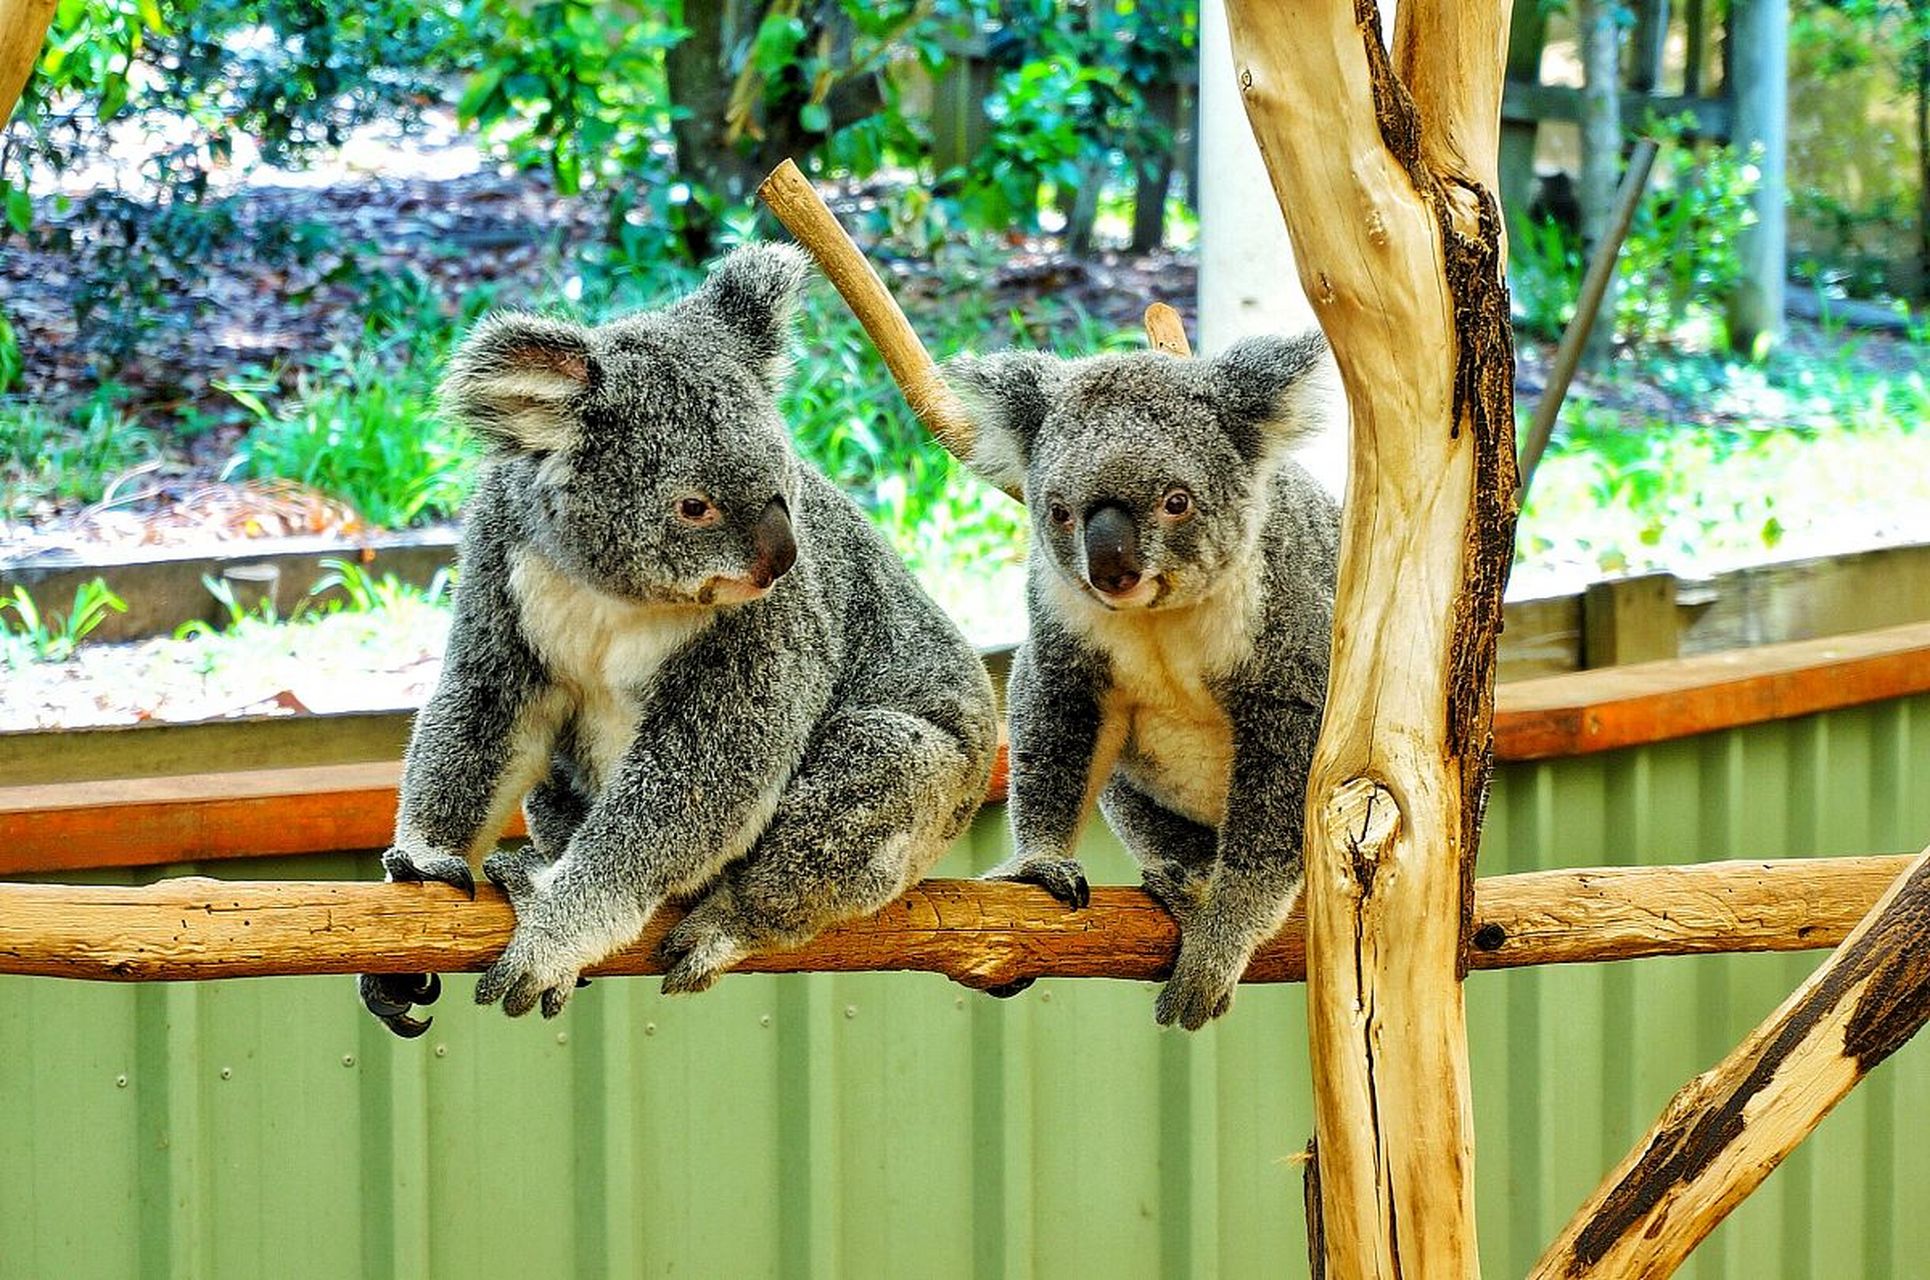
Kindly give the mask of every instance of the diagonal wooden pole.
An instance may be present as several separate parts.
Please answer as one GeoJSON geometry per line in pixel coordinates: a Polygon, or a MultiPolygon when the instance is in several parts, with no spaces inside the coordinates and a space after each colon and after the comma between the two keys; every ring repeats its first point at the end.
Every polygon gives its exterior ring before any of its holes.
{"type": "Polygon", "coordinates": [[[1531,1273],[1538,1280],[1667,1276],[1802,1141],[1858,1082],[1930,1021],[1930,849],[1926,849],[1893,884],[1831,957],[1722,1063],[1682,1088],[1653,1126],[1571,1220],[1531,1273]]]}
{"type": "Polygon", "coordinates": [[[1500,0],[1402,0],[1392,59],[1382,45],[1375,0],[1228,0],[1227,11],[1243,100],[1288,226],[1303,287],[1332,346],[1347,390],[1353,441],[1342,533],[1330,686],[1306,804],[1309,1015],[1325,1269],[1335,1277],[1461,1277],[1477,1273],[1473,1193],[1473,1134],[1461,984],[1472,908],[1473,860],[1489,773],[1495,649],[1514,525],[1513,358],[1495,167],[1508,9],[1500,0]]]}
{"type": "Polygon", "coordinates": [[[57,0],[0,0],[0,127],[8,120],[40,55],[48,29],[57,6],[57,0]]]}

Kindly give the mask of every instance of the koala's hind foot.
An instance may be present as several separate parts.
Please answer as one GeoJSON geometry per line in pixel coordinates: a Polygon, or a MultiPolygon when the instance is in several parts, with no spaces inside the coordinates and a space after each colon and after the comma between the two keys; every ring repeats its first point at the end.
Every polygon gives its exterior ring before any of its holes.
{"type": "Polygon", "coordinates": [[[934,862],[970,818],[983,791],[989,746],[980,756],[968,755],[956,737],[920,717],[894,710],[873,708],[839,713],[821,727],[769,825],[752,850],[701,897],[661,944],[660,954],[669,966],[662,983],[665,993],[701,992],[748,955],[799,946],[832,924],[870,914],[894,900],[934,862]]]}
{"type": "Polygon", "coordinates": [[[358,978],[360,996],[370,1012],[396,1035],[403,1038],[415,1038],[425,1033],[433,1022],[432,1018],[418,1019],[412,1016],[413,1007],[430,1005],[440,997],[441,987],[438,975],[426,973],[410,974],[364,974],[358,978]]]}
{"type": "Polygon", "coordinates": [[[474,876],[466,858],[460,855],[422,850],[409,851],[399,847],[392,847],[383,854],[382,861],[385,872],[391,881],[417,883],[432,881],[445,883],[464,891],[473,901],[475,894],[474,876]]]}
{"type": "Polygon", "coordinates": [[[584,984],[579,971],[632,939],[639,933],[649,914],[619,892],[602,891],[599,885],[585,882],[583,868],[563,860],[553,865],[535,848],[498,851],[484,862],[484,873],[507,894],[516,916],[516,927],[507,949],[476,985],[476,1003],[486,1005],[501,1001],[506,1014],[516,1018],[540,1004],[545,1018],[559,1014],[575,988],[584,984]]]}
{"type": "Polygon", "coordinates": [[[984,873],[981,878],[1032,884],[1043,889],[1070,909],[1083,909],[1090,904],[1090,888],[1082,867],[1076,859],[1052,856],[1021,856],[1015,857],[984,873]]]}

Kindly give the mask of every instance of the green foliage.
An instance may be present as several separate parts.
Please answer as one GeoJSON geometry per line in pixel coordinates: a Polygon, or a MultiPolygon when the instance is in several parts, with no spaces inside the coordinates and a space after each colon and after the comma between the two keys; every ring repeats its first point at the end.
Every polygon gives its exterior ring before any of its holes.
{"type": "Polygon", "coordinates": [[[1666,149],[1639,206],[1616,268],[1622,286],[1615,315],[1618,334],[1631,343],[1701,339],[1702,345],[1727,345],[1721,310],[1743,274],[1736,240],[1755,220],[1749,202],[1759,183],[1758,156],[1725,145],[1692,149],[1681,147],[1666,149]],[[1698,332],[1681,333],[1687,323],[1698,332]]]}
{"type": "Polygon", "coordinates": [[[393,572],[375,577],[360,563],[327,557],[321,562],[328,572],[316,582],[310,593],[311,600],[339,589],[343,598],[324,601],[322,612],[382,613],[400,609],[409,604],[438,605],[446,600],[454,578],[453,568],[447,567],[436,570],[426,588],[402,582],[393,572]]]}
{"type": "Polygon", "coordinates": [[[71,609],[65,614],[43,614],[24,586],[15,585],[10,598],[0,600],[0,652],[9,666],[17,666],[26,661],[61,662],[70,659],[86,639],[111,613],[126,612],[126,603],[109,589],[103,579],[96,578],[77,587],[71,609]]]}
{"type": "MultiPolygon", "coordinates": [[[[1632,345],[1669,344],[1695,351],[1726,345],[1723,306],[1742,276],[1736,238],[1755,221],[1749,202],[1760,180],[1754,156],[1739,156],[1731,146],[1665,148],[1639,205],[1615,266],[1619,288],[1613,317],[1617,338],[1632,345]]],[[[1510,279],[1515,321],[1524,332],[1556,339],[1574,314],[1585,266],[1579,236],[1556,222],[1528,223],[1510,244],[1510,279]]]]}
{"type": "Polygon", "coordinates": [[[115,387],[107,386],[64,421],[33,405],[0,405],[0,514],[20,518],[42,501],[97,502],[118,476],[157,457],[159,448],[153,434],[126,417],[114,404],[115,387]]]}
{"type": "Polygon", "coordinates": [[[467,434],[437,418],[430,389],[418,379],[392,369],[368,353],[337,352],[315,369],[302,373],[293,404],[277,413],[253,389],[234,383],[223,387],[258,419],[237,461],[243,474],[293,480],[345,501],[373,526],[397,528],[454,515],[467,491],[479,451],[467,434]]]}

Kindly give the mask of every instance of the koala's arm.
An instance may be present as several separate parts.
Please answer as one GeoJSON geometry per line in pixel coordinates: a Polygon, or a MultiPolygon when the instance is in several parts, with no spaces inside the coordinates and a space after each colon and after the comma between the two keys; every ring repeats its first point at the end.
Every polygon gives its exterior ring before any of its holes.
{"type": "Polygon", "coordinates": [[[830,679],[824,664],[777,632],[741,615],[727,615],[665,664],[656,677],[629,750],[571,838],[553,885],[560,893],[569,881],[627,897],[649,911],[670,894],[693,890],[728,860],[743,853],[768,820],[831,699],[830,679]]]}
{"type": "Polygon", "coordinates": [[[542,665],[514,624],[516,614],[504,575],[488,572],[494,566],[480,565],[468,572],[468,590],[460,591],[441,677],[413,727],[403,774],[394,852],[402,855],[402,864],[388,868],[398,878],[424,878],[410,870],[445,880],[426,864],[439,860],[463,859],[495,840],[514,807],[547,766],[554,726],[547,723],[539,705],[547,685],[542,665]]]}
{"type": "Polygon", "coordinates": [[[1302,844],[1307,781],[1321,709],[1289,687],[1243,689],[1224,700],[1233,726],[1234,752],[1228,799],[1218,835],[1216,862],[1209,879],[1173,912],[1181,927],[1181,949],[1173,974],[1160,996],[1155,1010],[1159,1022],[1194,1029],[1224,1012],[1254,950],[1279,928],[1298,893],[1303,877],[1302,844]]]}
{"type": "Polygon", "coordinates": [[[1008,684],[1010,786],[1008,806],[1016,849],[1013,857],[988,875],[1037,883],[1071,906],[1084,906],[1089,895],[1074,852],[1082,827],[1112,771],[1122,741],[1124,725],[1109,723],[1104,709],[1110,688],[1110,670],[1104,658],[1054,626],[1035,624],[1033,636],[1016,656],[1008,684]]]}

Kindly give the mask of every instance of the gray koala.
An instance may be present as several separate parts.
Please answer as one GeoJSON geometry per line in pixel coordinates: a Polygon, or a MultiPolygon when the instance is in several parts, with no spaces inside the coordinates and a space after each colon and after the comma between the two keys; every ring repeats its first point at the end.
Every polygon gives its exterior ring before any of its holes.
{"type": "MultiPolygon", "coordinates": [[[[511,898],[517,925],[507,949],[476,987],[478,1003],[558,1014],[585,968],[633,941],[667,899],[693,903],[663,944],[665,992],[699,992],[748,954],[800,944],[830,924],[881,908],[919,878],[972,817],[983,795],[997,745],[993,691],[978,656],[851,502],[793,452],[773,398],[783,374],[789,314],[807,267],[798,251],[766,245],[735,251],[683,302],[594,328],[517,313],[491,317],[457,351],[442,387],[444,405],[492,446],[467,511],[455,612],[441,681],[416,722],[407,753],[395,841],[382,860],[391,880],[448,882],[474,893],[469,858],[492,847],[514,805],[523,803],[533,847],[489,855],[483,869],[511,898]]],[[[432,975],[365,975],[363,1002],[395,1032],[413,1037],[428,1026],[410,1012],[439,992],[432,975]]]]}
{"type": "Polygon", "coordinates": [[[1143,353],[1066,361],[1030,351],[953,359],[947,369],[982,433],[972,467],[1001,487],[1022,486],[1033,529],[1027,595],[1031,639],[1017,652],[1008,687],[1011,746],[1011,814],[1017,854],[989,875],[1038,884],[1077,909],[1090,894],[1073,849],[1094,804],[1142,865],[1146,888],[1179,922],[1181,952],[1155,1007],[1158,1022],[1195,1029],[1226,1010],[1253,951],[1280,927],[1301,885],[1304,793],[1328,681],[1339,508],[1286,452],[1321,426],[1332,366],[1319,331],[1293,339],[1248,338],[1212,360],[1143,353]]]}

